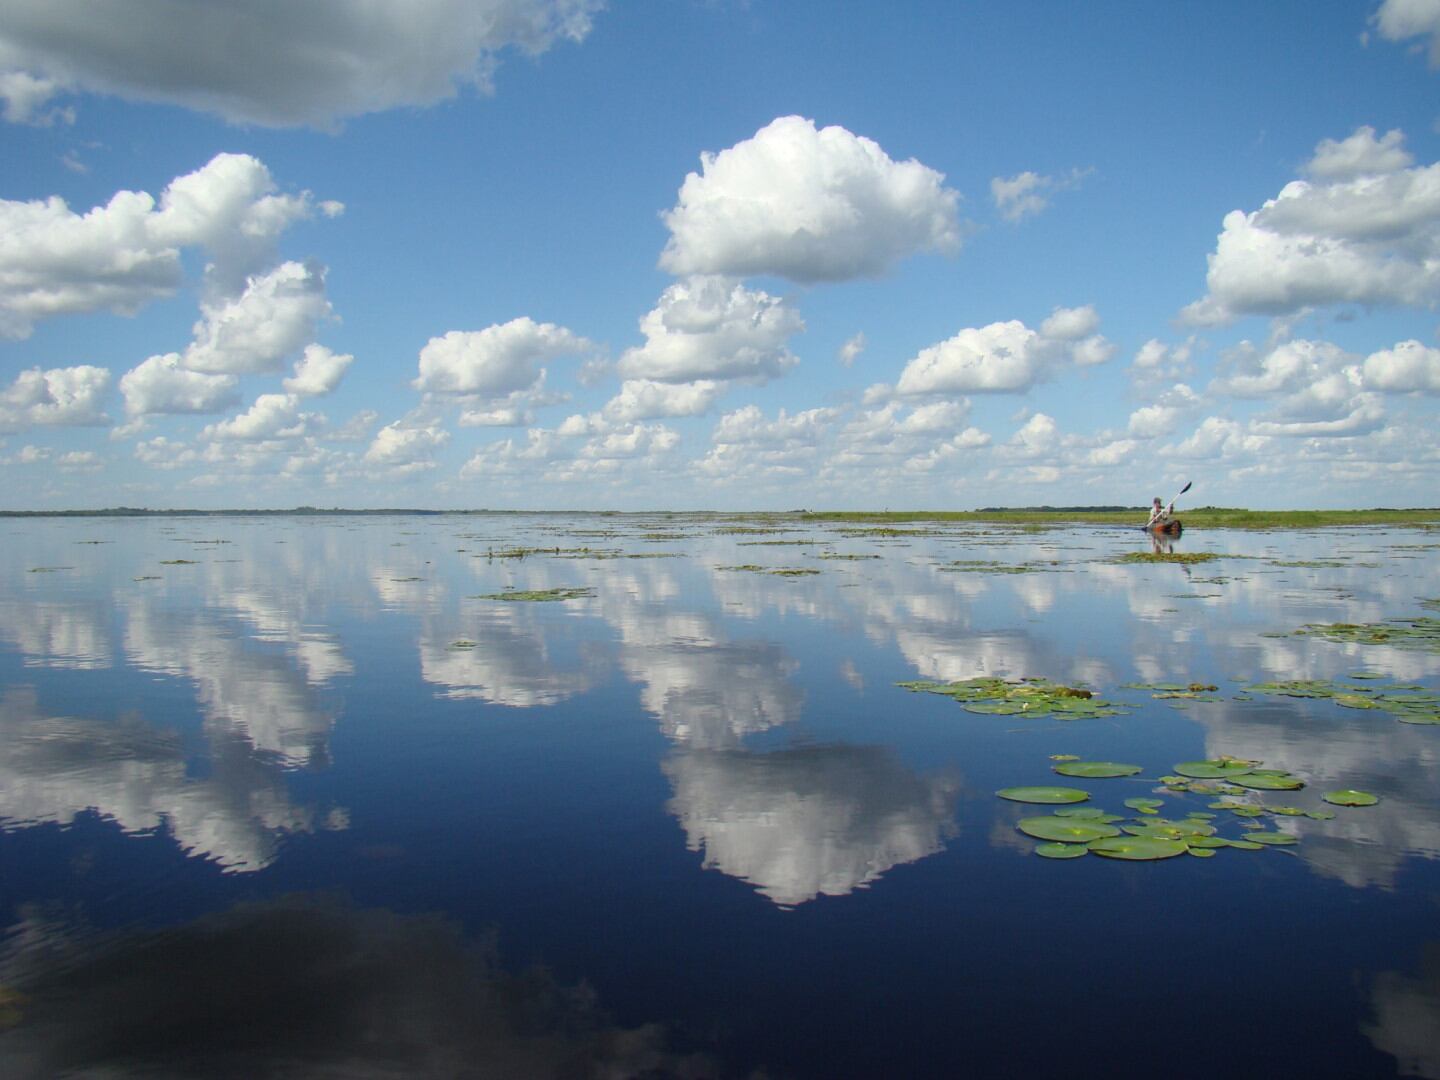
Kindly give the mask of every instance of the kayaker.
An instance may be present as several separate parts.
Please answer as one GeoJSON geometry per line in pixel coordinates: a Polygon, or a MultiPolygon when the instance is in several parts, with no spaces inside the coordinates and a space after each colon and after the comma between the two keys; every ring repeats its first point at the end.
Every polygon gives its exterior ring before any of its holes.
{"type": "Polygon", "coordinates": [[[1150,516],[1146,529],[1152,529],[1158,525],[1167,524],[1173,512],[1173,500],[1169,507],[1163,506],[1161,497],[1157,496],[1153,500],[1150,516]]]}

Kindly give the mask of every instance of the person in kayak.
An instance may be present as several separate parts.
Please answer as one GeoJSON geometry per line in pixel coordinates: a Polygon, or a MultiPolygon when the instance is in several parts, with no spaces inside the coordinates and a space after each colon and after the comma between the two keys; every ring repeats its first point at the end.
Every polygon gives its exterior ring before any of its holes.
{"type": "Polygon", "coordinates": [[[1173,500],[1168,507],[1163,506],[1161,497],[1155,496],[1153,501],[1149,520],[1145,528],[1150,529],[1168,524],[1173,513],[1174,504],[1173,500]]]}

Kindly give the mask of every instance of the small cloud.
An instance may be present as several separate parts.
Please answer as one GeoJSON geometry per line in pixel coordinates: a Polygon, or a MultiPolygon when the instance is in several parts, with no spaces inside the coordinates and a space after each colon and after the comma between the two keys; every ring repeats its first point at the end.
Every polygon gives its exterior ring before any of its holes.
{"type": "Polygon", "coordinates": [[[847,368],[851,367],[867,346],[868,342],[866,336],[863,332],[858,332],[845,342],[838,351],[837,357],[841,365],[847,368]]]}
{"type": "Polygon", "coordinates": [[[996,177],[990,181],[991,197],[1001,217],[1008,222],[1015,223],[1038,214],[1048,208],[1051,198],[1057,193],[1077,187],[1094,170],[1076,168],[1060,176],[1046,176],[1029,170],[1008,178],[996,177]]]}

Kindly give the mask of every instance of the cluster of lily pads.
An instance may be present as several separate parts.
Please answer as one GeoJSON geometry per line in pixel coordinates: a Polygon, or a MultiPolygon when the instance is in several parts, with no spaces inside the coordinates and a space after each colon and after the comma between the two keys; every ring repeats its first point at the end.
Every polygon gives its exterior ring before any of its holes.
{"type": "MultiPolygon", "coordinates": [[[[1349,623],[1309,624],[1294,632],[1298,635],[1316,636],[1328,641],[1369,645],[1380,644],[1415,650],[1440,651],[1440,617],[1420,616],[1412,618],[1393,620],[1381,623],[1353,624],[1349,623]]],[[[1440,600],[1422,600],[1422,606],[1433,609],[1440,608],[1440,600]]]]}
{"type": "Polygon", "coordinates": [[[1346,708],[1361,710],[1379,710],[1393,715],[1402,723],[1418,725],[1440,725],[1440,694],[1413,684],[1377,684],[1369,681],[1379,677],[1369,672],[1356,672],[1350,677],[1353,681],[1335,682],[1324,680],[1292,680],[1255,683],[1247,687],[1248,692],[1302,698],[1327,698],[1346,708]]]}
{"type": "Polygon", "coordinates": [[[478,595],[470,598],[511,602],[530,601],[534,602],[559,601],[590,597],[596,593],[593,587],[558,587],[549,589],[531,590],[511,589],[496,593],[478,595]]]}
{"type": "MultiPolygon", "coordinates": [[[[1062,786],[1009,787],[996,792],[1001,799],[1027,804],[1060,806],[1050,814],[1022,818],[1015,827],[1040,842],[1034,852],[1044,858],[1069,859],[1091,854],[1128,861],[1149,861],[1187,854],[1208,859],[1220,848],[1251,850],[1297,844],[1294,834],[1264,828],[1259,818],[1302,817],[1325,821],[1336,816],[1331,810],[1265,805],[1254,792],[1299,790],[1305,781],[1283,770],[1261,768],[1262,762],[1224,756],[1216,759],[1177,763],[1173,775],[1158,778],[1163,790],[1175,794],[1210,794],[1218,797],[1203,811],[1190,811],[1182,818],[1160,817],[1164,799],[1145,797],[1125,798],[1123,805],[1136,813],[1131,818],[1095,807],[1074,805],[1089,801],[1091,795],[1082,789],[1062,786]],[[1221,836],[1216,823],[1222,810],[1243,823],[1238,837],[1221,836]]],[[[1092,779],[1128,777],[1142,773],[1142,766],[1116,762],[1082,761],[1071,755],[1054,755],[1054,771],[1064,776],[1092,779]]],[[[1322,794],[1323,801],[1341,807],[1371,806],[1379,801],[1377,796],[1349,788],[1322,794]]]]}
{"type": "Polygon", "coordinates": [[[1071,719],[1118,715],[1125,712],[1126,706],[1100,699],[1089,689],[1056,684],[1042,678],[1007,680],[996,677],[978,677],[949,683],[920,680],[901,682],[899,686],[912,691],[938,694],[956,699],[966,711],[971,713],[1071,719]]]}

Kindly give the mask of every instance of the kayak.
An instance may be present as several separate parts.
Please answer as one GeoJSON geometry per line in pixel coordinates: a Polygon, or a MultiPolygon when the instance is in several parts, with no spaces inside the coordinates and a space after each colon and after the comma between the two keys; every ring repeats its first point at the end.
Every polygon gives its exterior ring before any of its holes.
{"type": "Polygon", "coordinates": [[[1181,535],[1183,526],[1180,520],[1173,519],[1169,521],[1157,524],[1153,526],[1147,526],[1145,530],[1155,534],[1176,537],[1181,535]]]}

